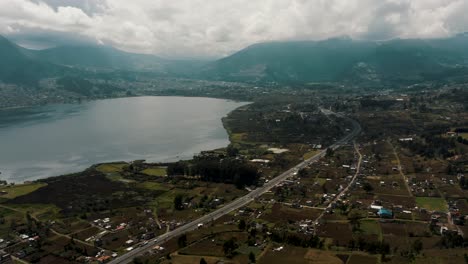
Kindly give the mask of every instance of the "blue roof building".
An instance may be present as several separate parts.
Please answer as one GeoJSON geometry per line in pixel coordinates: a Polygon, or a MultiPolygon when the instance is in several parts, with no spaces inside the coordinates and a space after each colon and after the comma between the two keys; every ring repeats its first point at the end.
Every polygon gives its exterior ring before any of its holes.
{"type": "Polygon", "coordinates": [[[393,212],[390,210],[383,208],[379,209],[379,210],[377,214],[382,218],[393,218],[393,212]]]}

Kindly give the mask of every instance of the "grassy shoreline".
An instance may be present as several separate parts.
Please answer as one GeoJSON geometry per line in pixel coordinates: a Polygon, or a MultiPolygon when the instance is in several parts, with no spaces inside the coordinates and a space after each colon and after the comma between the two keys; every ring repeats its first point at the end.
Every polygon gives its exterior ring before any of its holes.
{"type": "MultiPolygon", "coordinates": [[[[82,170],[65,174],[59,175],[54,175],[36,179],[32,180],[14,181],[9,181],[9,183],[14,183],[15,186],[22,185],[26,185],[32,183],[30,182],[35,182],[51,178],[66,176],[84,172],[86,170],[91,168],[95,168],[101,165],[108,164],[115,164],[124,162],[125,163],[132,163],[138,160],[121,160],[119,161],[114,161],[99,163],[95,163],[90,165],[86,168],[82,170]]],[[[231,133],[224,121],[224,117],[225,118],[238,109],[246,106],[252,104],[252,102],[245,102],[245,104],[238,107],[229,112],[226,116],[221,117],[221,122],[228,136],[229,144],[220,149],[223,149],[229,146],[232,142],[231,133]]],[[[217,99],[229,101],[242,102],[240,101],[224,98],[220,98],[200,96],[199,97],[193,96],[163,96],[165,95],[160,96],[154,97],[179,97],[200,98],[217,99]]],[[[103,99],[89,100],[84,102],[88,102],[102,100],[122,98],[141,97],[146,97],[146,95],[142,96],[118,97],[103,99]]],[[[35,106],[23,106],[21,107],[11,108],[14,109],[24,109],[32,107],[37,107],[35,106]]],[[[204,149],[203,151],[212,151],[216,149],[204,149]]],[[[179,159],[173,162],[175,162],[184,160],[188,160],[186,159],[179,159]]],[[[4,108],[0,108],[0,111],[7,110],[4,108]]],[[[153,163],[158,163],[162,161],[150,162],[153,163]]],[[[192,157],[188,159],[193,159],[193,155],[192,157]]],[[[74,102],[69,104],[75,104],[74,102]]],[[[53,103],[49,105],[54,105],[53,103]]],[[[194,153],[195,155],[199,153],[194,153]]]]}

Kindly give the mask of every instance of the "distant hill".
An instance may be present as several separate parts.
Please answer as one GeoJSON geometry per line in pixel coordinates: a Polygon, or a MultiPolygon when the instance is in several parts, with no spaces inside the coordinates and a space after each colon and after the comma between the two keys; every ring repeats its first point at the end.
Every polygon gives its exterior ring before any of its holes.
{"type": "Polygon", "coordinates": [[[0,81],[7,83],[25,84],[29,85],[35,83],[42,78],[55,75],[60,75],[65,73],[67,69],[38,59],[34,56],[33,52],[18,46],[0,35],[0,81]]]}
{"type": "Polygon", "coordinates": [[[99,76],[95,73],[104,72],[108,76],[114,72],[144,72],[157,76],[193,77],[195,73],[207,62],[192,60],[175,60],[165,59],[157,56],[145,54],[137,54],[125,52],[112,47],[91,45],[85,46],[63,46],[42,50],[31,50],[23,48],[0,36],[0,81],[6,83],[34,85],[41,79],[51,77],[63,77],[69,75],[85,77],[88,76],[99,76]]]}
{"type": "Polygon", "coordinates": [[[187,60],[174,60],[162,58],[151,54],[138,54],[125,52],[108,46],[94,46],[62,46],[39,51],[35,52],[35,56],[44,61],[56,64],[85,69],[111,69],[116,70],[139,71],[153,72],[162,75],[172,75],[191,76],[199,66],[204,65],[205,61],[187,60]]]}
{"type": "Polygon", "coordinates": [[[111,47],[101,46],[61,46],[34,52],[36,57],[41,60],[60,65],[84,68],[118,69],[145,70],[153,70],[157,71],[161,70],[163,60],[157,56],[128,53],[111,47]]]}
{"type": "Polygon", "coordinates": [[[248,47],[228,57],[218,60],[203,69],[202,75],[207,78],[242,81],[266,81],[307,83],[312,82],[343,82],[347,81],[377,83],[393,82],[412,83],[424,80],[436,79],[458,75],[467,75],[466,67],[468,63],[468,36],[460,35],[452,38],[427,40],[405,40],[399,39],[382,42],[352,40],[348,38],[338,38],[321,41],[276,42],[256,44],[248,47]]]}
{"type": "Polygon", "coordinates": [[[349,38],[337,38],[320,41],[275,42],[255,44],[224,58],[211,62],[188,60],[171,60],[152,55],[128,53],[111,47],[101,46],[62,46],[39,51],[25,49],[0,36],[0,81],[8,83],[23,84],[35,84],[38,80],[49,77],[62,77],[70,75],[81,78],[115,78],[119,76],[131,76],[135,73],[142,73],[150,77],[166,76],[216,80],[258,82],[299,83],[297,84],[333,82],[375,86],[400,84],[407,85],[425,81],[440,81],[455,80],[468,81],[468,34],[461,34],[451,38],[426,40],[422,39],[398,39],[382,42],[353,40],[349,38]]]}

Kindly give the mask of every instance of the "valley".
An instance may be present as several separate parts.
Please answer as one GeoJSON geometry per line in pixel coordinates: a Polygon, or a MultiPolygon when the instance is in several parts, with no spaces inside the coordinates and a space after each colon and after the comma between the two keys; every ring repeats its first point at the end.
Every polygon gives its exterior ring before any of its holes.
{"type": "MultiPolygon", "coordinates": [[[[159,263],[228,263],[233,264],[268,263],[335,263],[339,264],[468,263],[468,178],[468,34],[458,32],[443,37],[378,39],[338,36],[307,40],[297,38],[260,38],[262,42],[239,49],[239,43],[217,57],[198,59],[132,53],[110,46],[120,41],[80,41],[39,49],[28,49],[0,35],[0,263],[159,263]]],[[[216,39],[216,48],[223,50],[233,37],[211,27],[188,38],[216,39]]],[[[164,47],[145,42],[151,35],[144,31],[145,41],[137,41],[160,51],[164,47]]],[[[56,11],[77,12],[76,7],[56,11]]],[[[136,37],[140,35],[130,30],[129,35],[136,37]]]]}
{"type": "Polygon", "coordinates": [[[462,221],[467,209],[465,176],[468,147],[454,134],[467,126],[465,91],[456,87],[443,90],[402,94],[397,92],[362,96],[330,91],[319,96],[317,91],[299,90],[294,94],[271,90],[248,105],[239,107],[222,120],[232,143],[228,147],[204,152],[187,161],[160,163],[139,161],[98,164],[76,174],[39,180],[28,184],[2,187],[3,223],[0,228],[6,251],[27,262],[58,261],[63,263],[77,261],[109,261],[116,259],[113,263],[144,263],[197,262],[203,259],[210,264],[220,260],[230,263],[249,263],[253,258],[260,263],[280,263],[283,258],[293,259],[299,263],[320,259],[327,263],[406,263],[410,261],[423,262],[433,258],[445,263],[459,263],[463,261],[464,237],[467,231],[462,221]],[[342,113],[360,124],[362,130],[352,142],[344,140],[341,148],[326,148],[354,129],[345,118],[335,115],[324,109],[342,113]],[[311,155],[322,152],[314,161],[289,170],[311,155]],[[249,197],[239,208],[227,209],[242,197],[249,197]],[[208,219],[209,214],[225,210],[225,214],[208,219]],[[261,192],[267,186],[272,190],[261,192]]]}

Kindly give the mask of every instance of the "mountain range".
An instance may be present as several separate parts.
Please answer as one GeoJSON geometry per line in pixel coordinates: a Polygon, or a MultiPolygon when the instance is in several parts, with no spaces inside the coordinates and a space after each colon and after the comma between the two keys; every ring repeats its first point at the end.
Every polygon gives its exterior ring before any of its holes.
{"type": "Polygon", "coordinates": [[[445,79],[467,80],[468,73],[468,34],[461,34],[450,38],[438,39],[396,39],[388,41],[366,41],[347,38],[336,38],[320,41],[299,41],[260,43],[248,47],[229,56],[215,61],[171,60],[152,55],[128,53],[111,47],[101,46],[64,46],[41,50],[31,50],[23,48],[0,36],[0,82],[31,85],[43,78],[85,74],[92,72],[101,72],[126,71],[151,73],[160,76],[183,77],[202,79],[254,82],[300,83],[343,82],[378,84],[407,84],[445,79]]]}
{"type": "Polygon", "coordinates": [[[251,80],[273,81],[284,83],[293,82],[297,83],[318,82],[340,82],[349,81],[353,82],[372,81],[376,83],[397,81],[404,83],[410,83],[437,79],[442,77],[465,76],[468,63],[468,36],[464,34],[452,38],[427,40],[421,39],[397,39],[383,42],[354,40],[347,38],[339,38],[317,41],[278,42],[255,44],[232,55],[212,63],[203,73],[207,76],[215,76],[219,79],[253,81],[251,80]]]}

